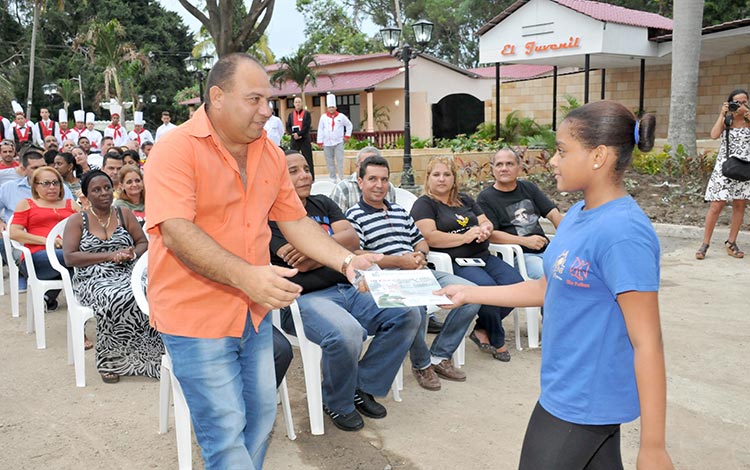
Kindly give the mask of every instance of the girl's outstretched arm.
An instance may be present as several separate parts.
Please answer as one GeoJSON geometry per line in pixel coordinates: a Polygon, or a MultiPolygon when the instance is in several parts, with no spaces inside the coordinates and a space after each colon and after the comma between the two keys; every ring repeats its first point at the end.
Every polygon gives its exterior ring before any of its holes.
{"type": "Polygon", "coordinates": [[[542,306],[546,289],[546,280],[544,276],[537,280],[532,280],[510,285],[484,287],[480,286],[450,285],[434,293],[438,295],[446,295],[454,304],[445,307],[455,308],[457,306],[465,304],[478,304],[508,307],[527,307],[542,306]]]}

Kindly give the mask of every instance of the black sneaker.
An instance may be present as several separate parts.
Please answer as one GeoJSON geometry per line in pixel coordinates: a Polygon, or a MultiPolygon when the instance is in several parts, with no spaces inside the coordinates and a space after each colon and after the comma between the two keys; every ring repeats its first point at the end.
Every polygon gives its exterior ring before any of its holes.
{"type": "Polygon", "coordinates": [[[341,414],[333,411],[324,406],[323,407],[324,412],[329,416],[336,427],[345,431],[356,431],[364,427],[364,422],[359,413],[355,410],[347,414],[341,414]]]}
{"type": "Polygon", "coordinates": [[[443,322],[441,322],[433,315],[431,315],[428,320],[428,325],[427,332],[430,334],[439,334],[442,330],[443,326],[443,322]]]}
{"type": "Polygon", "coordinates": [[[46,311],[56,311],[59,305],[58,302],[55,298],[50,298],[45,295],[44,298],[46,309],[46,311]]]}
{"type": "Polygon", "coordinates": [[[382,405],[376,402],[372,395],[360,390],[356,390],[354,400],[356,410],[368,417],[378,419],[384,418],[387,414],[386,408],[382,405]]]}

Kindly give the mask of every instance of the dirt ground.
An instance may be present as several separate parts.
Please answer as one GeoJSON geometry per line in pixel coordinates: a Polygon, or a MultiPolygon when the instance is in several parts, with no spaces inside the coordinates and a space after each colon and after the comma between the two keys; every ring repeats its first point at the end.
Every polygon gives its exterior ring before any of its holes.
{"type": "MultiPolygon", "coordinates": [[[[466,383],[443,382],[443,390],[433,393],[420,388],[407,371],[401,404],[384,397],[389,416],[382,420],[366,419],[366,427],[358,433],[342,433],[327,420],[325,436],[310,435],[300,359],[296,355],[287,378],[297,438],[294,442],[286,437],[282,417],[278,417],[264,469],[384,470],[516,469],[526,424],[539,392],[540,349],[516,351],[511,316],[505,322],[513,361],[506,364],[495,361],[467,342],[466,383]]],[[[125,378],[117,385],[104,385],[95,370],[93,350],[86,353],[87,387],[75,388],[73,366],[66,363],[64,302],[58,311],[46,315],[48,349],[36,350],[33,336],[25,333],[25,297],[22,293],[21,318],[10,318],[9,296],[0,297],[0,354],[4,358],[0,372],[0,469],[177,469],[177,456],[173,424],[166,435],[158,435],[158,382],[141,378],[125,378]]],[[[746,287],[750,284],[750,257],[735,261],[713,245],[705,261],[695,261],[693,254],[699,242],[700,230],[692,227],[659,226],[663,248],[661,305],[668,376],[668,404],[667,443],[678,469],[750,469],[750,408],[747,404],[750,377],[745,371],[750,332],[746,287]]],[[[638,421],[624,425],[622,447],[626,469],[635,468],[639,434],[638,421]]],[[[196,444],[193,448],[194,468],[203,468],[196,444]]],[[[750,247],[748,232],[744,230],[737,242],[750,247]]],[[[725,229],[718,229],[714,240],[724,240],[725,229]]],[[[95,334],[93,325],[89,325],[89,335],[95,334]]],[[[527,344],[523,325],[523,344],[527,344]]]]}

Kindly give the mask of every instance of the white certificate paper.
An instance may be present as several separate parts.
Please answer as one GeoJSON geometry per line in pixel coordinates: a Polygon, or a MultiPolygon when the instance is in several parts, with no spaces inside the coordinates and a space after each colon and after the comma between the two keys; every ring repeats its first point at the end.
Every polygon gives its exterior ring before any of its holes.
{"type": "Polygon", "coordinates": [[[379,308],[421,306],[432,305],[450,305],[451,301],[446,296],[437,296],[431,293],[441,288],[431,270],[427,269],[418,270],[395,270],[363,271],[369,290],[379,308]]]}

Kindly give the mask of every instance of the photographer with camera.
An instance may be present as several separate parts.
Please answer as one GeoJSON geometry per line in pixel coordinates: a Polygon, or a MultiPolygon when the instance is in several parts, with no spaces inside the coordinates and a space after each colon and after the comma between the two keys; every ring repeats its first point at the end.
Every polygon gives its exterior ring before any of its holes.
{"type": "Polygon", "coordinates": [[[734,157],[744,162],[750,162],[750,109],[748,105],[748,92],[740,88],[730,92],[727,102],[723,103],[720,113],[710,133],[713,139],[721,138],[720,148],[713,171],[706,189],[704,199],[711,204],[706,215],[703,242],[695,255],[698,260],[704,259],[718,218],[727,201],[732,201],[732,215],[728,239],[725,244],[728,255],[737,258],[743,258],[744,254],[735,243],[741,226],[747,201],[750,197],[750,181],[743,181],[726,177],[723,163],[734,157]]]}

